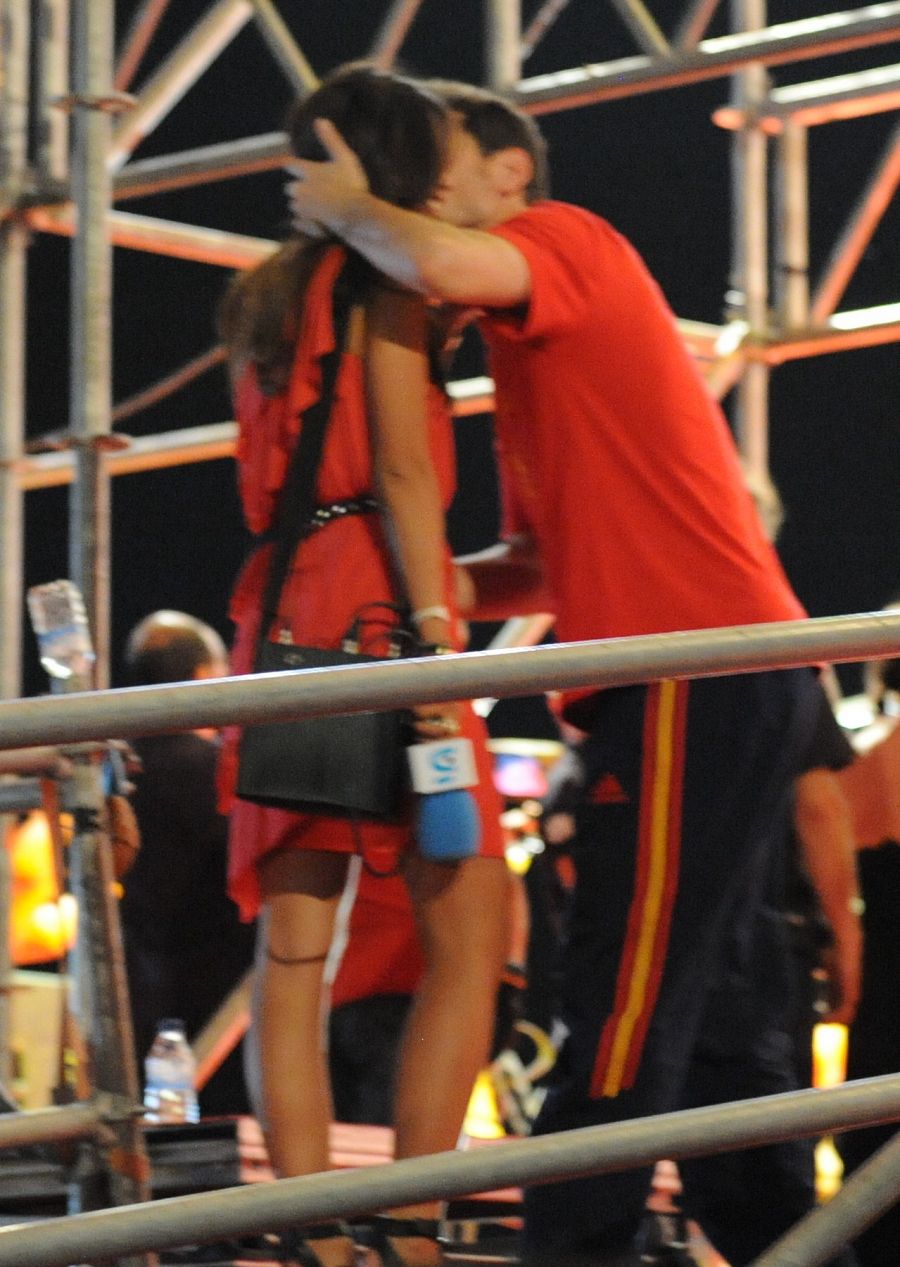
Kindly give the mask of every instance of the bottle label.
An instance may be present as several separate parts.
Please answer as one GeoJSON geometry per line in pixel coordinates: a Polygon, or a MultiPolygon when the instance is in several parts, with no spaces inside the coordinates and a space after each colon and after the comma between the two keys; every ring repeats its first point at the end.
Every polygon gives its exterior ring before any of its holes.
{"type": "Polygon", "coordinates": [[[154,1058],[148,1058],[145,1063],[145,1076],[147,1085],[159,1090],[163,1088],[181,1091],[194,1089],[194,1070],[192,1066],[181,1061],[175,1062],[169,1060],[154,1058]]]}
{"type": "Polygon", "coordinates": [[[475,761],[473,746],[468,738],[412,744],[407,750],[413,790],[418,793],[427,794],[476,786],[479,782],[475,761]]]}

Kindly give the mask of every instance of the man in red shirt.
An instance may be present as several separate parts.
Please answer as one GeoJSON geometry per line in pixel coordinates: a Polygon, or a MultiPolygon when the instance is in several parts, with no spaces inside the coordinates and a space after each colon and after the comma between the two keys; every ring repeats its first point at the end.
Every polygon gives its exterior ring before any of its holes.
{"type": "MultiPolygon", "coordinates": [[[[355,157],[330,125],[320,125],[330,163],[297,163],[290,191],[297,227],[325,227],[399,283],[447,303],[478,309],[496,388],[496,439],[505,500],[507,556],[466,572],[473,613],[486,620],[535,609],[555,611],[557,635],[566,641],[793,619],[804,615],[758,522],[724,418],[702,383],[655,282],[632,247],[606,222],[583,209],[544,200],[544,145],[533,122],[501,99],[463,85],[441,86],[455,117],[445,173],[426,215],[398,209],[369,196],[355,157]]],[[[571,1032],[560,1061],[561,1080],[548,1096],[535,1130],[542,1133],[678,1109],[706,1000],[724,970],[725,932],[754,917],[770,849],[777,847],[790,787],[816,715],[812,674],[801,669],[570,694],[563,704],[566,719],[591,735],[598,777],[587,789],[578,833],[603,845],[581,851],[565,972],[564,1019],[571,1032]]],[[[526,1195],[526,1261],[538,1264],[636,1264],[648,1173],[635,1171],[537,1187],[526,1195]]],[[[734,1263],[745,1262],[767,1246],[718,1246],[734,1263]]],[[[811,1174],[802,1201],[786,1216],[786,1226],[812,1202],[811,1174]]]]}

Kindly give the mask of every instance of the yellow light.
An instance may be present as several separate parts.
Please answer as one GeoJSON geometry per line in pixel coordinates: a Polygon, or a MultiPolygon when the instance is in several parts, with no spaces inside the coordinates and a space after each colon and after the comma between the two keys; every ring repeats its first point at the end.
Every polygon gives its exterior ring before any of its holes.
{"type": "Polygon", "coordinates": [[[506,1133],[500,1120],[495,1093],[488,1072],[483,1070],[477,1077],[471,1094],[462,1131],[472,1139],[495,1139],[504,1137],[506,1133]]]}
{"type": "Polygon", "coordinates": [[[512,841],[505,846],[505,856],[508,867],[515,874],[521,876],[527,873],[533,859],[533,852],[520,841],[512,841]]]}
{"type": "Polygon", "coordinates": [[[813,1083],[816,1088],[837,1086],[846,1079],[847,1035],[847,1027],[840,1024],[817,1024],[813,1031],[813,1083]]]}
{"type": "Polygon", "coordinates": [[[843,1164],[832,1139],[829,1135],[818,1141],[815,1148],[815,1183],[817,1200],[821,1203],[828,1201],[837,1193],[840,1188],[843,1175],[843,1164]]]}
{"type": "MultiPolygon", "coordinates": [[[[815,1026],[813,1032],[813,1084],[818,1088],[837,1086],[846,1079],[846,1068],[848,1032],[846,1025],[832,1023],[823,1023],[815,1026]]],[[[825,1202],[835,1195],[840,1188],[843,1175],[843,1164],[829,1135],[818,1141],[815,1148],[815,1179],[817,1199],[821,1202],[825,1202]]]]}

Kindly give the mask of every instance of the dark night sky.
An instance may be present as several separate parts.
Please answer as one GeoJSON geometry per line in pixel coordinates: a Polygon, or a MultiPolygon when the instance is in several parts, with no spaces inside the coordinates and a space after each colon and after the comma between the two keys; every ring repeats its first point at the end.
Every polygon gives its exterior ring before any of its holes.
{"type": "MultiPolygon", "coordinates": [[[[782,553],[798,593],[814,615],[871,610],[899,589],[900,447],[897,436],[900,351],[891,345],[790,364],[775,371],[772,389],[772,470],[787,507],[782,553]]],[[[546,115],[540,120],[550,143],[555,196],[589,206],[633,239],[680,316],[718,322],[729,283],[729,136],[712,125],[709,114],[729,96],[727,80],[546,115]]],[[[158,606],[182,607],[208,620],[228,636],[227,594],[246,547],[229,461],[119,478],[113,482],[113,646],[139,617],[158,606]]],[[[115,259],[114,400],[125,398],[205,350],[214,342],[214,312],[227,275],[219,269],[118,249],[115,259]]],[[[280,126],[291,92],[251,23],[138,151],[138,158],[270,131],[280,126]]],[[[67,241],[37,237],[29,255],[28,430],[31,437],[65,427],[67,403],[67,241]]],[[[889,115],[819,127],[810,134],[813,278],[881,153],[894,118],[889,115]]],[[[284,228],[283,178],[271,173],[123,203],[128,211],[277,238],[284,228]]],[[[405,69],[482,81],[482,0],[425,1],[402,53],[405,69]]],[[[310,0],[278,6],[318,73],[365,53],[390,0],[310,0]]],[[[593,0],[573,0],[525,68],[528,75],[634,53],[634,47],[612,9],[593,0]]],[[[489,544],[496,520],[487,420],[459,422],[461,494],[451,516],[451,537],[460,551],[489,544]]],[[[26,582],[30,584],[67,574],[64,489],[28,494],[26,582]]],[[[895,200],[840,307],[860,307],[900,299],[900,218],[895,200]]],[[[231,417],[222,370],[126,424],[131,434],[150,434],[231,417]]],[[[798,63],[773,70],[777,85],[895,62],[898,47],[889,44],[838,58],[798,63]]],[[[198,0],[172,4],[135,86],[209,6],[198,0]]],[[[770,0],[769,23],[857,7],[832,0],[770,0]]],[[[684,5],[658,0],[648,6],[667,28],[684,5]]],[[[28,635],[26,691],[44,689],[28,635]]],[[[117,4],[123,32],[136,3],[117,4]]],[[[460,374],[476,372],[476,351],[470,349],[460,374]]],[[[540,5],[524,3],[526,21],[540,5]]]]}

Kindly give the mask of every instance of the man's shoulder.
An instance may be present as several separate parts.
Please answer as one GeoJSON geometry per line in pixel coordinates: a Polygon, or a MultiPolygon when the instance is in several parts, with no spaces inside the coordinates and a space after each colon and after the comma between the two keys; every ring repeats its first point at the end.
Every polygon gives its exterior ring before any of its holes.
{"type": "Polygon", "coordinates": [[[514,245],[533,261],[541,256],[552,257],[581,265],[587,253],[595,260],[606,258],[617,259],[629,249],[626,240],[610,223],[594,212],[578,205],[552,200],[546,200],[532,204],[506,221],[494,227],[491,231],[514,245]]]}
{"type": "Polygon", "coordinates": [[[614,233],[612,226],[600,216],[584,207],[557,200],[549,199],[533,203],[495,227],[490,231],[501,234],[518,230],[527,231],[533,229],[548,229],[564,224],[581,227],[582,231],[606,233],[614,233]]]}

